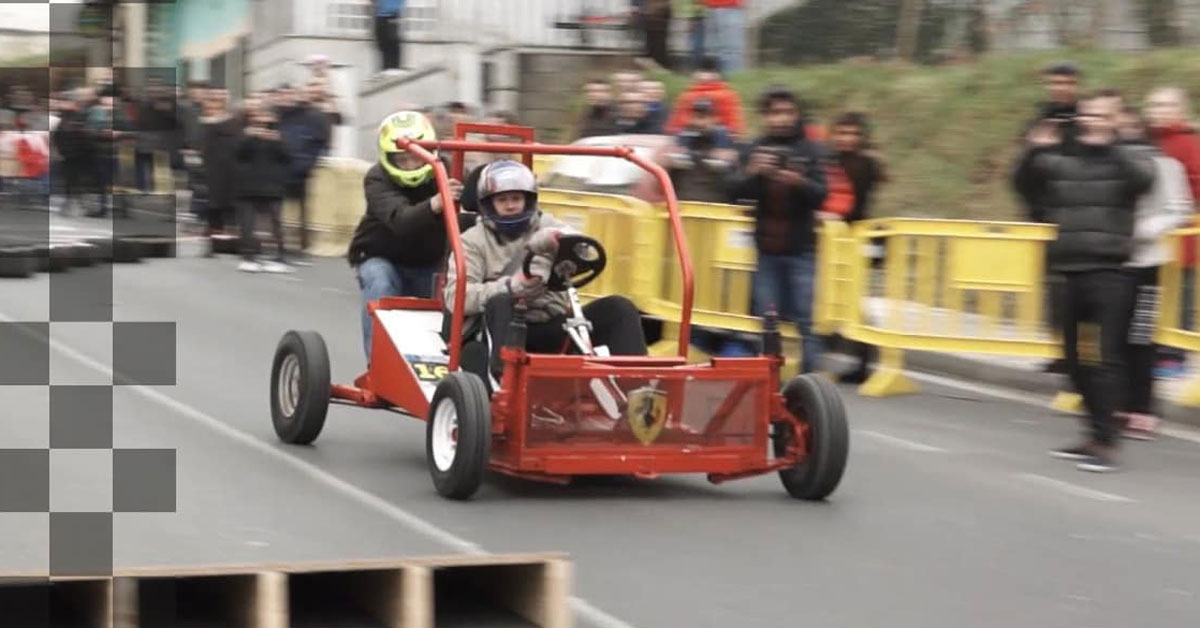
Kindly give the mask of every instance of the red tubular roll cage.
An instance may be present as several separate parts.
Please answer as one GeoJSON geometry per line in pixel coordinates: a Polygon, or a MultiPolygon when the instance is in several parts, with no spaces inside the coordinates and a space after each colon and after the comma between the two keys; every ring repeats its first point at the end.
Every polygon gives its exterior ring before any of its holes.
{"type": "MultiPolygon", "coordinates": [[[[654,176],[664,192],[673,239],[681,268],[683,283],[678,350],[680,357],[687,357],[690,338],[690,327],[694,290],[694,274],[676,196],[667,172],[658,164],[637,154],[629,147],[601,147],[539,144],[535,143],[498,143],[467,141],[459,139],[452,141],[416,141],[401,137],[396,143],[398,148],[414,155],[433,168],[436,184],[445,208],[456,207],[448,188],[449,176],[443,163],[429,151],[443,150],[455,153],[455,172],[461,176],[464,152],[521,154],[528,167],[532,162],[532,156],[536,154],[593,156],[622,158],[633,163],[654,176]]],[[[446,230],[454,258],[455,274],[460,280],[456,281],[449,347],[449,367],[452,372],[459,368],[465,300],[465,263],[456,212],[442,211],[446,230]]],[[[468,132],[515,136],[532,140],[532,130],[525,127],[482,125],[461,125],[456,134],[460,136],[468,132]]]]}

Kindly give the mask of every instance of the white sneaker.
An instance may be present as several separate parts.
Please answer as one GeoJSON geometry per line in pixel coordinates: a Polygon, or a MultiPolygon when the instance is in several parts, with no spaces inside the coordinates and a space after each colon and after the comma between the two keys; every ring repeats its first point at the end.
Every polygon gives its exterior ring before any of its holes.
{"type": "Polygon", "coordinates": [[[286,264],[275,261],[267,261],[262,263],[261,267],[264,272],[278,274],[294,272],[292,268],[286,264]]]}
{"type": "Polygon", "coordinates": [[[263,271],[264,267],[256,261],[248,260],[242,260],[237,267],[238,271],[250,273],[258,273],[263,271]]]}

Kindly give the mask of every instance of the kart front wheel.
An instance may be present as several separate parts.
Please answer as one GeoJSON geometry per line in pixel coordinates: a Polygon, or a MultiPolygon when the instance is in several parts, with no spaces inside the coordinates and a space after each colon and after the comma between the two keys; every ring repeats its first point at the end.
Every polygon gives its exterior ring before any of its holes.
{"type": "Polygon", "coordinates": [[[462,500],[471,497],[479,487],[486,469],[491,437],[491,416],[489,398],[484,382],[473,373],[457,372],[449,375],[439,383],[434,394],[427,423],[426,446],[427,460],[434,486],[441,496],[451,499],[462,500]]]}
{"type": "Polygon", "coordinates": [[[323,428],[329,404],[331,387],[330,366],[326,345],[320,335],[311,331],[289,331],[282,338],[275,353],[271,375],[271,410],[273,424],[278,437],[284,442],[291,444],[309,444],[317,438],[323,428]]]}
{"type": "MultiPolygon", "coordinates": [[[[839,392],[829,380],[815,375],[803,374],[795,377],[784,386],[782,393],[788,411],[807,425],[807,441],[802,448],[809,454],[794,466],[778,472],[786,491],[793,497],[808,500],[822,500],[836,489],[843,475],[848,456],[849,444],[849,428],[844,406],[839,392]]],[[[777,457],[784,456],[795,433],[790,423],[777,423],[773,450],[777,457]]]]}

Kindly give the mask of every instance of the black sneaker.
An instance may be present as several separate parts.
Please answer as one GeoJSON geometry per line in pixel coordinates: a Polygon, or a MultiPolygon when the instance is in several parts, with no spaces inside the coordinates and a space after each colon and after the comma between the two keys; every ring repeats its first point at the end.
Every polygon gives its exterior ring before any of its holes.
{"type": "Polygon", "coordinates": [[[1115,459],[1112,455],[1098,452],[1080,461],[1077,465],[1078,470],[1099,473],[1104,473],[1116,471],[1120,468],[1115,459]]]}
{"type": "Polygon", "coordinates": [[[1050,374],[1066,374],[1067,370],[1065,360],[1061,359],[1057,359],[1049,362],[1043,366],[1043,372],[1050,374]]]}
{"type": "Polygon", "coordinates": [[[862,384],[869,378],[870,374],[866,369],[857,369],[856,370],[843,374],[839,376],[839,382],[846,384],[862,384]]]}
{"type": "Polygon", "coordinates": [[[1079,445],[1081,446],[1065,447],[1056,449],[1051,451],[1050,455],[1055,458],[1069,460],[1082,461],[1094,457],[1092,449],[1087,445],[1079,445]]]}

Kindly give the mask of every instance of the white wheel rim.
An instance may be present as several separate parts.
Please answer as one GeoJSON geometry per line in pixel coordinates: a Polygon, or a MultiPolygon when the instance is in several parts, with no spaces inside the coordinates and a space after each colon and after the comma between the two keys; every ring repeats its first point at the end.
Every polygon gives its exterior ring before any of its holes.
{"type": "Polygon", "coordinates": [[[300,399],[300,364],[297,355],[293,353],[286,355],[281,365],[277,393],[280,409],[283,415],[289,419],[293,418],[300,399]]]}
{"type": "Polygon", "coordinates": [[[441,400],[435,410],[431,427],[431,445],[433,461],[438,470],[444,472],[449,471],[453,464],[456,456],[458,433],[457,409],[452,399],[447,398],[441,400]]]}

